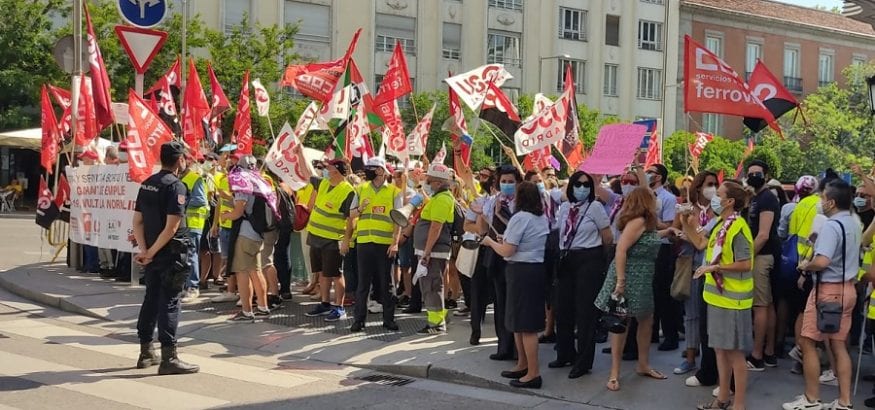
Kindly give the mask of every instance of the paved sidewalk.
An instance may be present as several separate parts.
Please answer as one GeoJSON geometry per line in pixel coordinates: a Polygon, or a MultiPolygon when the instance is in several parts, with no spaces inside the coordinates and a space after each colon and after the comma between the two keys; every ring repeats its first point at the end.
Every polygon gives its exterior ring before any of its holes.
{"type": "MultiPolygon", "coordinates": [[[[398,321],[403,330],[397,334],[381,332],[379,315],[370,315],[366,333],[351,334],[348,330],[349,322],[328,323],[319,318],[305,318],[302,313],[314,303],[299,295],[273,314],[270,320],[253,324],[230,323],[225,320],[235,311],[233,304],[209,304],[207,298],[216,293],[210,292],[202,296],[201,301],[185,305],[180,328],[181,344],[215,353],[213,357],[232,357],[257,353],[257,360],[273,362],[279,367],[294,366],[303,359],[319,361],[331,365],[341,364],[397,374],[502,390],[511,390],[499,373],[510,368],[513,363],[490,361],[487,356],[495,350],[495,340],[492,333],[492,316],[488,315],[481,346],[471,346],[467,343],[470,328],[467,318],[452,317],[447,335],[424,337],[413,333],[425,323],[423,315],[398,315],[398,321]]],[[[527,393],[568,401],[569,405],[596,408],[631,409],[651,408],[668,409],[695,408],[696,404],[709,399],[711,388],[688,388],[682,383],[688,375],[679,376],[671,375],[672,369],[681,362],[680,351],[664,352],[651,351],[651,365],[669,376],[669,380],[659,381],[635,376],[633,362],[624,362],[621,377],[622,390],[618,393],[609,392],[604,388],[610,364],[609,356],[598,352],[593,373],[576,380],[567,379],[567,369],[547,369],[546,363],[556,358],[551,345],[541,345],[540,359],[545,388],[527,393]]],[[[95,276],[71,273],[62,265],[32,264],[0,272],[0,286],[25,298],[92,318],[92,324],[112,329],[116,337],[135,342],[135,322],[144,289],[101,279],[95,276]]],[[[780,404],[801,393],[803,385],[802,377],[789,372],[791,361],[781,361],[779,368],[750,374],[748,406],[755,409],[780,408],[780,404]]],[[[860,409],[872,386],[862,382],[855,403],[860,409]]],[[[822,397],[830,401],[837,396],[837,388],[822,386],[822,397]]],[[[873,371],[872,356],[863,356],[864,373],[873,371]]]]}

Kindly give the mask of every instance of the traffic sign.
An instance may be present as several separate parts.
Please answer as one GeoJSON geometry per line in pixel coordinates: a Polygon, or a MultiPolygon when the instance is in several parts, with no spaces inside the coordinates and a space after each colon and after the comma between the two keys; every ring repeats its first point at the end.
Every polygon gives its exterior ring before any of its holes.
{"type": "Polygon", "coordinates": [[[114,27],[116,32],[124,49],[130,58],[135,69],[140,74],[144,74],[150,64],[167,39],[168,33],[161,31],[140,28],[127,26],[118,25],[114,27]]]}
{"type": "MultiPolygon", "coordinates": [[[[67,73],[72,74],[75,72],[74,38],[71,34],[63,37],[61,37],[55,44],[53,48],[53,55],[60,68],[67,73]]],[[[83,47],[82,52],[82,61],[88,62],[89,57],[87,47],[83,47]]],[[[90,70],[90,64],[83,64],[82,71],[87,74],[90,70]]]]}
{"type": "Polygon", "coordinates": [[[117,0],[120,13],[125,20],[131,25],[142,28],[151,28],[161,23],[167,15],[168,7],[166,0],[117,0]]]}

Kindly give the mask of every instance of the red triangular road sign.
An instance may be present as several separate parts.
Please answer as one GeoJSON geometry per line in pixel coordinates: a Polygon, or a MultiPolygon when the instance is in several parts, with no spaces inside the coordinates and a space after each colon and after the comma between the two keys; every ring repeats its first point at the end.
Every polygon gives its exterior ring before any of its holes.
{"type": "Polygon", "coordinates": [[[114,27],[116,32],[124,49],[128,55],[137,73],[144,74],[150,64],[167,39],[168,33],[162,31],[146,29],[129,26],[118,25],[114,27]]]}

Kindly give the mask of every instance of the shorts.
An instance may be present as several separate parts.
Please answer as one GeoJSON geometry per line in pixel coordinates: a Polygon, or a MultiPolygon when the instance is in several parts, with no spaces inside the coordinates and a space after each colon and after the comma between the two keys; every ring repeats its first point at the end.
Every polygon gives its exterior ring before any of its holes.
{"type": "Polygon", "coordinates": [[[754,282],[754,289],[753,306],[758,307],[765,307],[771,305],[773,301],[770,276],[774,263],[774,255],[757,255],[754,260],[754,266],[752,274],[754,282]]]}
{"type": "Polygon", "coordinates": [[[227,259],[230,248],[230,244],[231,228],[220,228],[219,233],[219,246],[218,253],[222,254],[222,259],[227,259]]]}
{"type": "Polygon", "coordinates": [[[321,272],[322,276],[332,278],[340,277],[343,258],[340,253],[339,249],[339,245],[337,241],[332,241],[326,245],[321,247],[310,246],[310,251],[311,273],[321,272]]]}
{"type": "Polygon", "coordinates": [[[260,260],[262,270],[270,266],[274,266],[274,254],[275,246],[278,240],[279,234],[279,229],[273,229],[275,230],[262,233],[263,241],[260,260]]]}
{"type": "Polygon", "coordinates": [[[820,283],[817,291],[812,291],[808,298],[804,312],[801,332],[801,336],[817,341],[823,341],[827,338],[831,340],[842,341],[846,341],[852,324],[852,315],[857,297],[856,289],[852,281],[848,281],[841,283],[820,283]],[[817,325],[817,315],[815,301],[815,294],[819,292],[819,300],[827,302],[841,302],[843,306],[839,332],[831,334],[824,334],[819,331],[817,325]],[[841,294],[844,293],[843,299],[841,294]]]}
{"type": "Polygon", "coordinates": [[[252,272],[261,270],[261,257],[262,241],[258,241],[247,238],[243,236],[238,236],[234,245],[234,257],[232,261],[231,272],[235,273],[244,272],[252,272]]]}
{"type": "Polygon", "coordinates": [[[398,263],[399,267],[403,269],[408,268],[414,267],[415,262],[414,247],[412,238],[408,238],[403,244],[399,246],[398,257],[398,263]]]}

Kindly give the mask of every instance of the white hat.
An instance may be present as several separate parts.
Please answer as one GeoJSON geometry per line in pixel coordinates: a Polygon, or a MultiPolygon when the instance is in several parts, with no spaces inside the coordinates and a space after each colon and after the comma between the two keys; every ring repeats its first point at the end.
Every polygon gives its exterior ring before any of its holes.
{"type": "Polygon", "coordinates": [[[429,166],[426,175],[432,177],[449,181],[453,178],[449,168],[442,164],[433,164],[429,166]]]}
{"type": "Polygon", "coordinates": [[[388,170],[386,166],[386,162],[384,158],[380,157],[371,157],[373,158],[369,158],[365,165],[365,167],[376,167],[381,168],[385,171],[384,172],[388,173],[388,170]]]}

